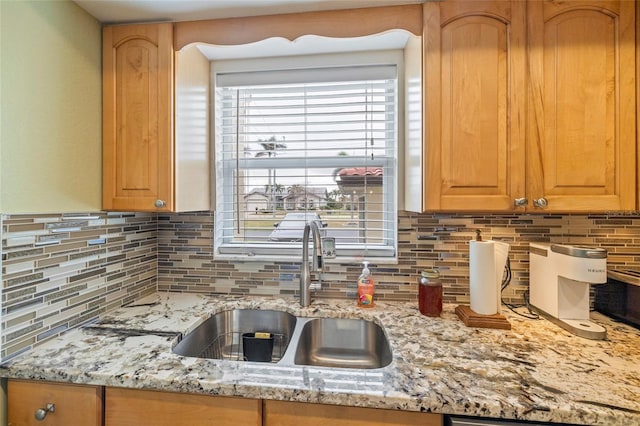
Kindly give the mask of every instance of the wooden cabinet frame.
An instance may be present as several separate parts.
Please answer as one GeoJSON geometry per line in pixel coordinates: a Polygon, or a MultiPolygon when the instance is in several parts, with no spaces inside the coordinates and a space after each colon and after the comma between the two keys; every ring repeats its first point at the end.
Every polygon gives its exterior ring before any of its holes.
{"type": "Polygon", "coordinates": [[[424,150],[426,169],[425,174],[425,210],[475,210],[498,211],[512,209],[514,194],[524,194],[525,153],[524,136],[525,97],[519,95],[525,92],[525,11],[523,2],[475,1],[425,2],[423,14],[425,18],[423,69],[424,82],[425,132],[424,150]]]}
{"type": "MultiPolygon", "coordinates": [[[[424,119],[424,210],[475,211],[544,211],[565,212],[634,210],[638,197],[636,104],[640,103],[636,80],[635,28],[637,11],[635,2],[621,0],[565,2],[521,1],[450,1],[412,5],[342,10],[145,25],[128,25],[105,28],[104,47],[104,187],[103,202],[105,210],[185,210],[176,205],[175,147],[173,143],[173,54],[194,43],[229,45],[249,43],[271,37],[282,37],[292,40],[306,34],[334,37],[357,37],[398,28],[423,37],[424,119]],[[555,84],[572,81],[569,72],[583,72],[575,62],[563,67],[563,74],[551,72],[550,41],[543,36],[555,15],[572,14],[579,16],[589,13],[611,21],[614,45],[607,47],[615,58],[607,78],[612,81],[596,81],[596,90],[606,89],[606,111],[584,121],[608,127],[593,138],[597,144],[593,153],[586,153],[580,140],[591,136],[587,130],[581,137],[567,124],[579,100],[569,107],[558,100],[581,96],[580,90],[568,90],[561,96],[549,91],[555,84]],[[141,108],[140,103],[121,101],[114,77],[121,67],[113,50],[137,39],[157,44],[159,63],[155,77],[161,89],[149,91],[150,100],[141,108]],[[485,67],[479,55],[472,53],[473,44],[489,51],[485,67]],[[140,125],[121,122],[128,116],[141,116],[140,125]],[[464,44],[464,25],[475,26],[464,44]],[[141,144],[129,142],[140,134],[141,144]],[[526,200],[521,208],[515,204],[517,199],[526,200]],[[163,207],[155,207],[156,199],[165,203],[163,207]]],[[[183,187],[195,188],[191,181],[183,187]]]]}
{"type": "Polygon", "coordinates": [[[170,210],[174,207],[173,166],[174,162],[173,141],[173,23],[108,26],[103,29],[103,210],[128,210],[143,211],[170,210]],[[156,201],[165,205],[157,207],[156,201]]]}
{"type": "Polygon", "coordinates": [[[412,426],[416,425],[427,426],[442,426],[444,417],[440,414],[403,411],[384,409],[366,408],[306,403],[287,401],[264,400],[263,417],[263,426],[297,426],[301,425],[308,426],[412,426]]]}
{"type": "Polygon", "coordinates": [[[10,379],[8,383],[8,426],[34,425],[45,424],[51,426],[66,426],[70,425],[103,426],[103,410],[104,390],[102,386],[83,385],[10,379]],[[47,413],[44,421],[38,421],[35,417],[35,411],[40,408],[46,408],[47,404],[54,404],[54,412],[47,413]]]}
{"type": "Polygon", "coordinates": [[[50,425],[117,426],[137,426],[147,424],[156,426],[239,425],[270,426],[302,425],[313,426],[325,425],[376,426],[409,425],[442,426],[443,418],[441,414],[296,402],[225,396],[220,396],[149,390],[9,379],[8,392],[9,426],[46,424],[50,425]],[[56,403],[55,412],[48,413],[44,422],[35,419],[34,412],[48,403],[56,403]]]}
{"type": "Polygon", "coordinates": [[[548,201],[550,211],[605,211],[632,210],[636,208],[636,174],[635,81],[635,3],[622,0],[594,1],[552,2],[531,1],[527,2],[529,98],[527,122],[527,196],[533,201],[542,197],[548,201]]]}
{"type": "MultiPolygon", "coordinates": [[[[184,111],[190,111],[189,99],[179,99],[181,88],[210,93],[209,83],[208,67],[194,52],[196,43],[238,45],[275,37],[284,37],[290,40],[309,34],[331,37],[358,37],[400,28],[418,36],[422,31],[422,7],[418,5],[397,6],[275,15],[172,23],[105,26],[103,36],[103,210],[135,211],[195,211],[212,209],[211,196],[209,129],[204,129],[204,139],[193,140],[193,132],[181,131],[181,106],[185,106],[184,111]],[[193,71],[185,78],[176,72],[185,61],[184,70],[193,71]],[[193,152],[206,153],[194,160],[193,152]]],[[[200,104],[210,104],[208,97],[200,104]]]]}
{"type": "Polygon", "coordinates": [[[422,8],[419,4],[398,6],[380,7],[273,15],[197,21],[179,22],[175,24],[174,46],[177,51],[192,43],[204,43],[222,45],[236,45],[255,42],[273,37],[282,37],[292,41],[303,35],[312,35],[341,38],[363,36],[381,33],[388,30],[401,29],[418,36],[422,34],[422,8]]]}
{"type": "Polygon", "coordinates": [[[105,426],[137,426],[145,424],[157,426],[177,426],[220,425],[220,426],[241,424],[249,426],[262,426],[262,401],[258,399],[235,397],[214,396],[169,392],[107,387],[105,391],[105,426]]]}
{"type": "Polygon", "coordinates": [[[454,1],[425,4],[424,66],[425,86],[425,210],[482,211],[580,212],[634,210],[637,201],[636,94],[636,77],[634,27],[636,3],[622,0],[558,2],[536,0],[522,1],[454,1]],[[447,37],[457,37],[459,54],[453,58],[447,37]],[[465,38],[454,32],[465,25],[471,35],[465,38]],[[487,53],[486,65],[474,49],[487,53]]]}

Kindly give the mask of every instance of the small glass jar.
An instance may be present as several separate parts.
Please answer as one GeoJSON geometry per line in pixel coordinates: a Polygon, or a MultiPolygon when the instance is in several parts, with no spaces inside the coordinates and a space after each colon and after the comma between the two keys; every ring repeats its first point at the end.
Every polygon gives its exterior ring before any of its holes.
{"type": "Polygon", "coordinates": [[[439,271],[437,269],[423,270],[419,279],[418,278],[419,288],[418,295],[419,309],[422,314],[431,317],[439,317],[442,312],[442,302],[443,292],[442,283],[440,279],[439,271]]]}

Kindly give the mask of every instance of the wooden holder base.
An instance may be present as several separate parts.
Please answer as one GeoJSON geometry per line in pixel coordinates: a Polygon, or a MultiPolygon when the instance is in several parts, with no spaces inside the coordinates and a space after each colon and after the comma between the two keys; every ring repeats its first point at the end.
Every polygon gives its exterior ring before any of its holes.
{"type": "Polygon", "coordinates": [[[499,314],[489,315],[485,315],[479,314],[471,310],[470,306],[464,305],[460,305],[455,308],[455,312],[467,327],[490,328],[511,330],[511,325],[505,316],[499,314]]]}

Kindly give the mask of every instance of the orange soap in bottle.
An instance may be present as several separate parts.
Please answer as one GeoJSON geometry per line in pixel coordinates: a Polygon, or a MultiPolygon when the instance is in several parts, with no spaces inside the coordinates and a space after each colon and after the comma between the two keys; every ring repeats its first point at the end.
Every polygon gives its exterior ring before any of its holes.
{"type": "Polygon", "coordinates": [[[368,268],[368,260],[363,262],[364,267],[357,281],[357,296],[358,298],[357,303],[358,307],[367,308],[375,307],[374,298],[375,286],[375,282],[368,268]]]}

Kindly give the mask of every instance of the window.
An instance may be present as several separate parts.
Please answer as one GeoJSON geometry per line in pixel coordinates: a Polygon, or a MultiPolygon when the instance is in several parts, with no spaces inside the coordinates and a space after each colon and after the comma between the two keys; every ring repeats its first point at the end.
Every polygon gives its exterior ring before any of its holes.
{"type": "Polygon", "coordinates": [[[323,223],[323,236],[335,238],[337,256],[341,258],[395,258],[397,242],[397,137],[398,133],[397,64],[376,64],[264,71],[215,72],[216,202],[216,255],[244,258],[248,256],[269,257],[299,256],[303,229],[306,221],[316,219],[323,223]]]}

